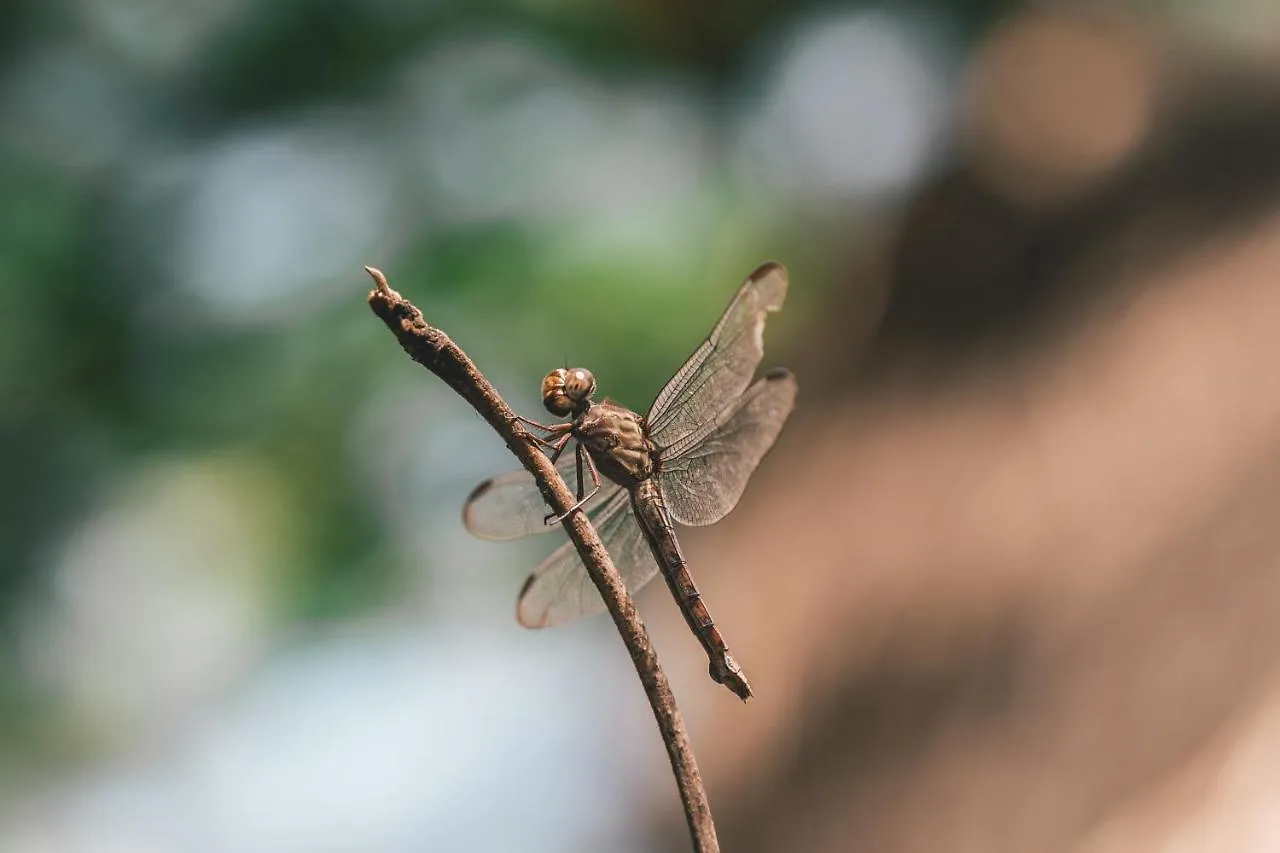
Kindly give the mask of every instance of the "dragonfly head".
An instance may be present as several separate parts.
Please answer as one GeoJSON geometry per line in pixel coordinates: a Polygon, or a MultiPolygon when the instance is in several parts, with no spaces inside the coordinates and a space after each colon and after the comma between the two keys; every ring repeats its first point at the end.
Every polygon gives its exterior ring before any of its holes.
{"type": "Polygon", "coordinates": [[[559,417],[568,417],[585,411],[590,405],[591,397],[596,389],[596,382],[592,373],[584,368],[558,368],[547,374],[542,383],[542,398],[544,406],[551,413],[559,417]]]}

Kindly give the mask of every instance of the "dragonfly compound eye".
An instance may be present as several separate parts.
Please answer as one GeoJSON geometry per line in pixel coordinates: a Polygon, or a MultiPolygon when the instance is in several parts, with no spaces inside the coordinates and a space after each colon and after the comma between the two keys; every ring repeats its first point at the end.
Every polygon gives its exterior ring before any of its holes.
{"type": "Polygon", "coordinates": [[[545,408],[553,414],[559,417],[566,417],[574,412],[575,404],[566,393],[566,378],[568,371],[562,368],[558,368],[545,376],[542,383],[542,400],[545,408]]]}
{"type": "Polygon", "coordinates": [[[564,382],[565,393],[570,399],[576,402],[584,401],[590,398],[596,389],[596,383],[592,372],[584,368],[568,369],[564,382]]]}

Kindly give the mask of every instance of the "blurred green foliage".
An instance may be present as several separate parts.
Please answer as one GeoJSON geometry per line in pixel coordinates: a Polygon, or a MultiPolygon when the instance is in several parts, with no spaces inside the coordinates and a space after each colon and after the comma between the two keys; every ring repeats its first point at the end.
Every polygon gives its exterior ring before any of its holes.
{"type": "MultiPolygon", "coordinates": [[[[351,471],[354,419],[379,392],[403,394],[433,380],[408,363],[364,306],[363,261],[380,266],[496,377],[525,385],[503,390],[529,401],[543,372],[563,360],[591,365],[611,396],[641,409],[705,333],[739,278],[766,257],[781,257],[800,272],[818,272],[813,236],[786,226],[787,210],[755,216],[740,188],[717,174],[688,189],[688,202],[707,210],[684,249],[574,252],[575,230],[535,210],[449,222],[447,204],[409,191],[383,223],[389,243],[310,284],[293,288],[228,322],[179,279],[188,215],[180,199],[207,148],[239,132],[288,124],[319,111],[345,109],[344,129],[375,146],[402,121],[400,81],[414,58],[478,34],[540,45],[586,81],[674,81],[728,114],[741,94],[735,83],[788,20],[827,8],[822,3],[637,1],[610,5],[550,0],[421,3],[402,0],[287,0],[273,3],[115,0],[96,4],[26,0],[0,9],[0,441],[0,625],[14,638],[24,607],[47,596],[46,581],[69,532],[133,472],[150,461],[231,451],[269,472],[301,524],[288,531],[275,608],[282,619],[323,618],[357,611],[395,596],[403,567],[373,501],[351,471]],[[170,158],[176,175],[155,167],[170,158]]],[[[1011,4],[996,0],[919,5],[970,38],[1011,4]]],[[[22,664],[8,652],[0,656],[0,704],[39,728],[22,664]]],[[[411,182],[402,163],[390,167],[393,187],[411,182]]]]}

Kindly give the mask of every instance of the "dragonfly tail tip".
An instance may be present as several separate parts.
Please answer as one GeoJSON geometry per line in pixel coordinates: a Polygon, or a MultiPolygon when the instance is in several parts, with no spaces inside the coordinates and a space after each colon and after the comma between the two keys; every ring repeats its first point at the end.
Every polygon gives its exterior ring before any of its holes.
{"type": "Polygon", "coordinates": [[[713,680],[725,686],[745,703],[753,696],[753,691],[743,672],[741,667],[732,656],[725,654],[722,660],[713,660],[708,669],[713,680]]]}

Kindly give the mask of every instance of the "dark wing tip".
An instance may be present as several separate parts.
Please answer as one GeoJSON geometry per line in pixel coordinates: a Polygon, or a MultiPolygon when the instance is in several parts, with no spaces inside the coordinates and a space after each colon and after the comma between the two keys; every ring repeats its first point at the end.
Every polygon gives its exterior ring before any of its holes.
{"type": "Polygon", "coordinates": [[[537,574],[533,573],[528,576],[524,582],[517,597],[516,608],[516,614],[518,623],[523,627],[527,629],[536,629],[545,627],[545,613],[542,621],[536,622],[527,620],[524,612],[523,603],[526,595],[537,579],[537,574]]]}
{"type": "Polygon", "coordinates": [[[789,275],[784,265],[779,262],[770,260],[763,263],[749,276],[749,280],[756,281],[776,272],[785,280],[789,275]]]}
{"type": "Polygon", "coordinates": [[[743,286],[744,289],[754,289],[758,291],[756,308],[769,312],[775,312],[781,310],[789,285],[787,269],[777,261],[768,261],[757,268],[751,275],[743,286]]]}
{"type": "Polygon", "coordinates": [[[462,506],[461,515],[464,527],[471,529],[470,517],[472,508],[474,503],[490,490],[494,483],[494,478],[488,478],[481,482],[473,489],[464,502],[462,506]]]}
{"type": "Polygon", "coordinates": [[[494,484],[494,478],[487,478],[478,484],[467,497],[464,505],[469,504],[483,496],[494,484]]]}

